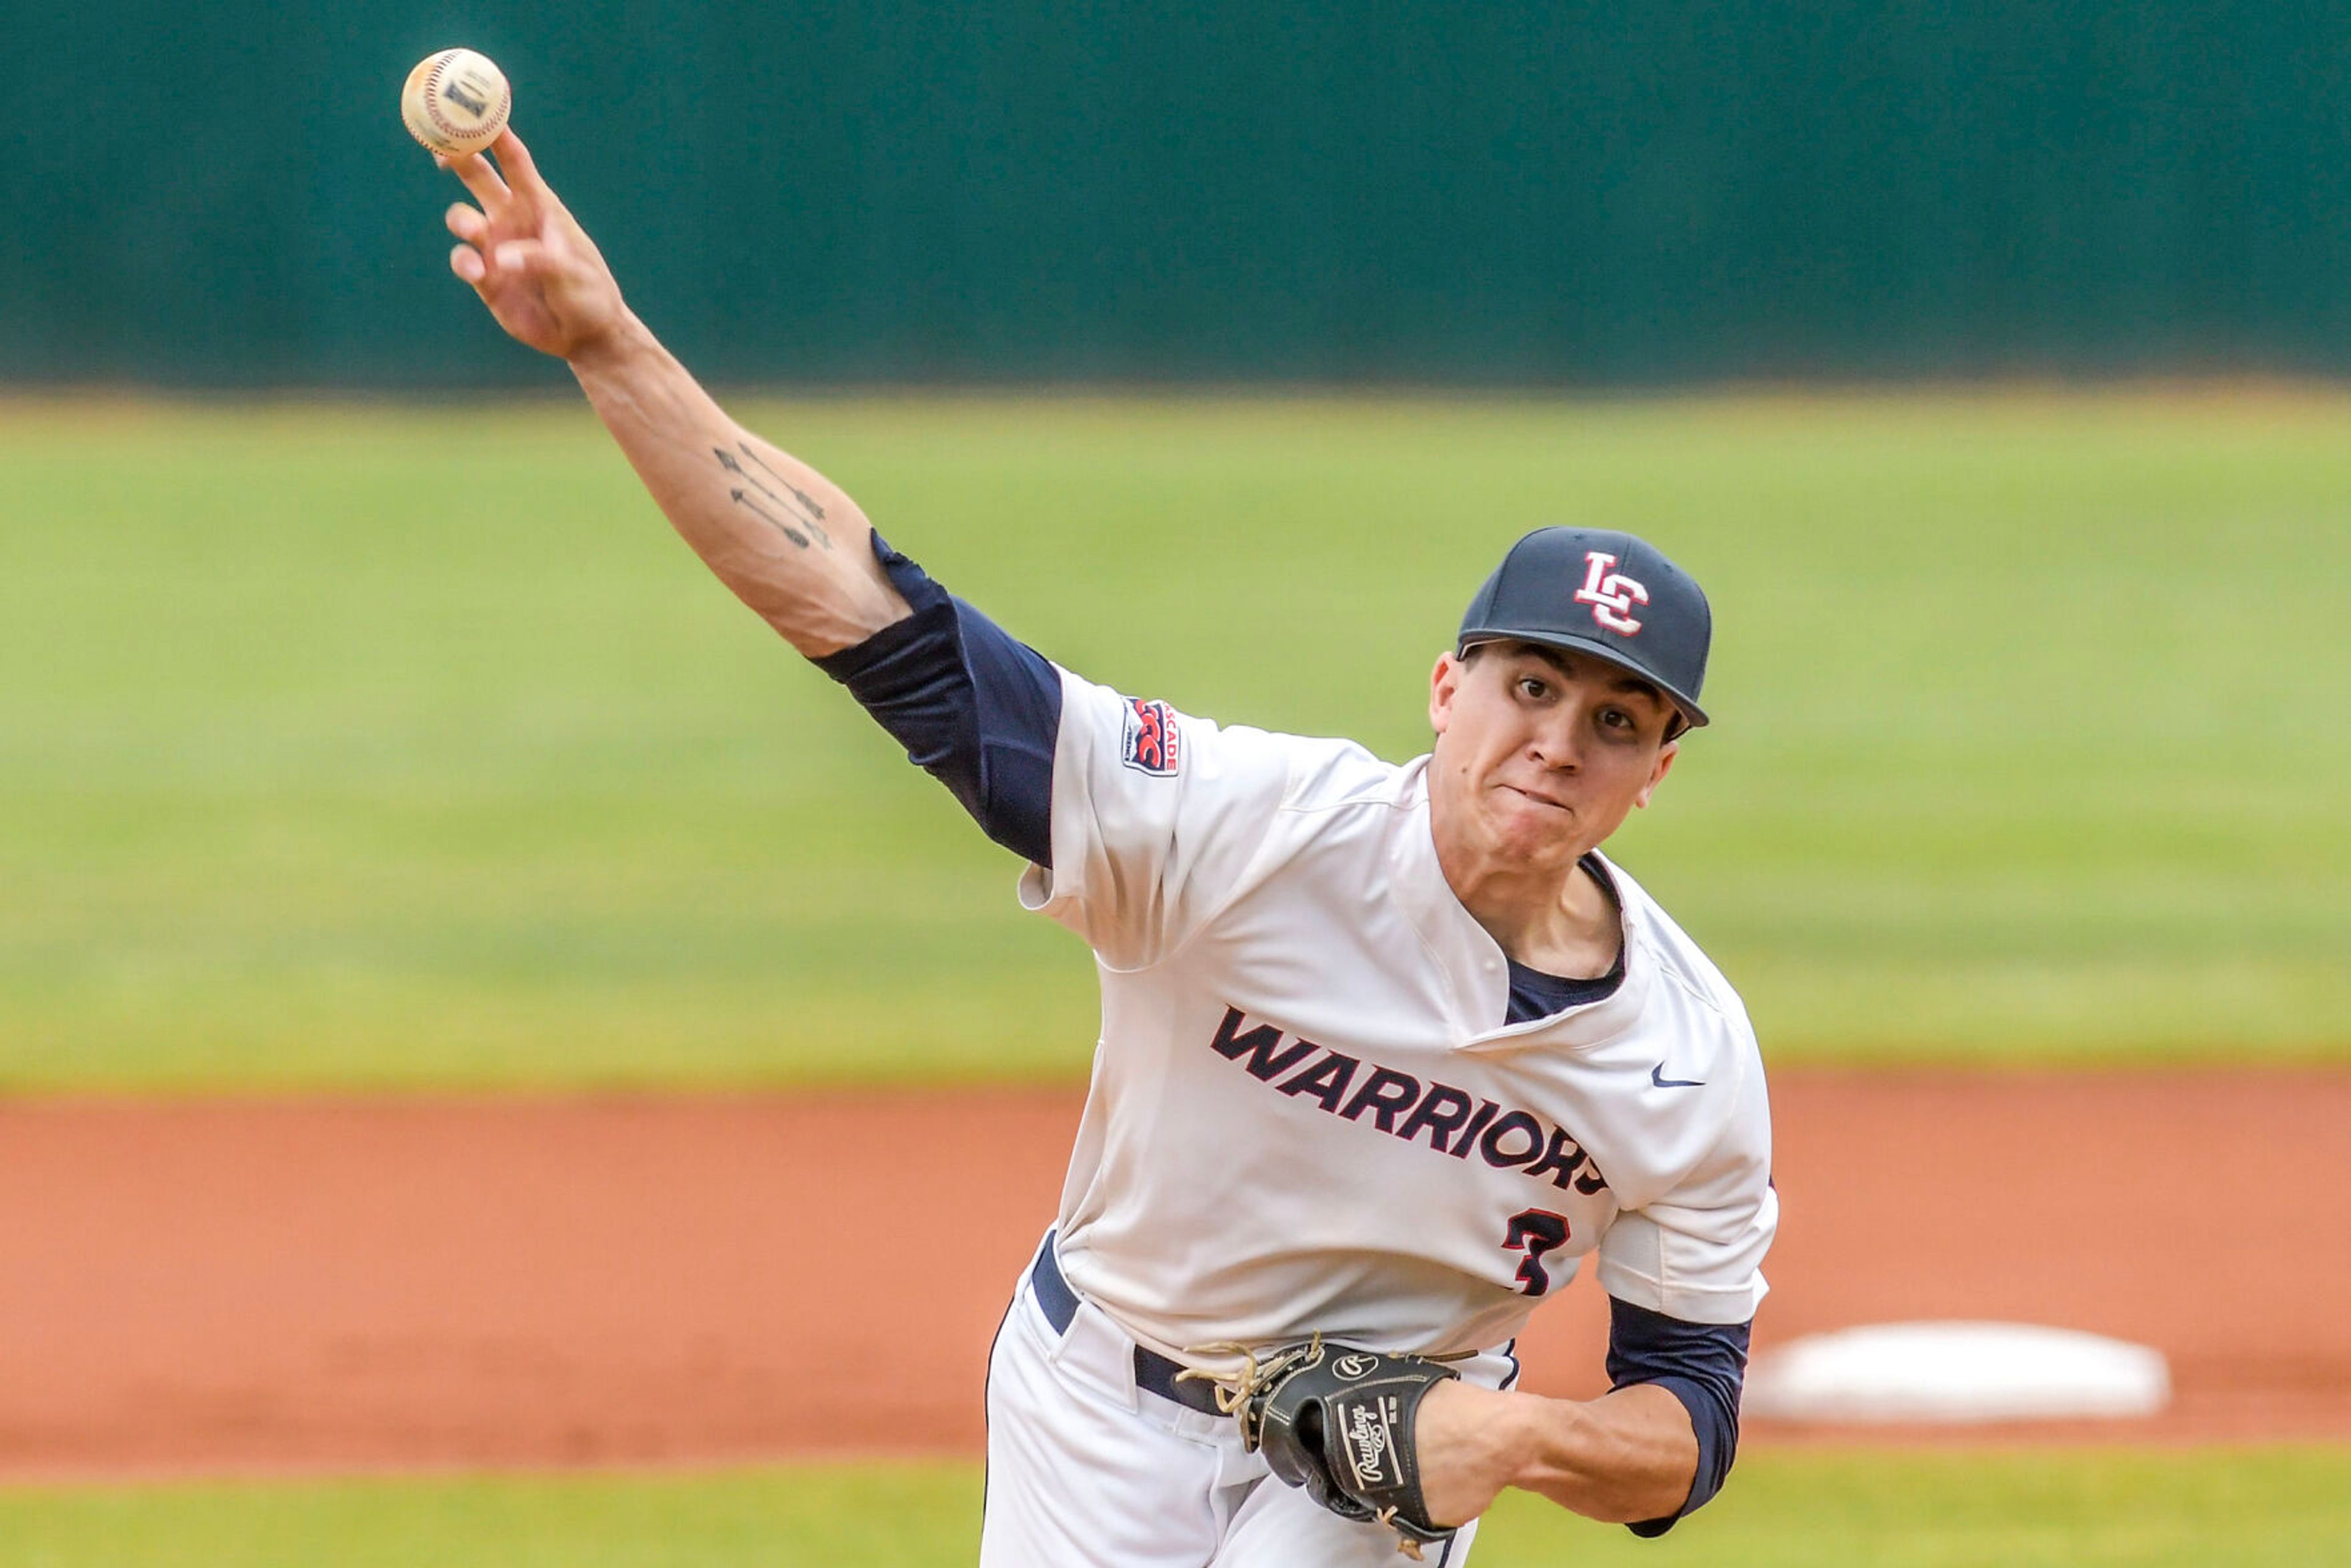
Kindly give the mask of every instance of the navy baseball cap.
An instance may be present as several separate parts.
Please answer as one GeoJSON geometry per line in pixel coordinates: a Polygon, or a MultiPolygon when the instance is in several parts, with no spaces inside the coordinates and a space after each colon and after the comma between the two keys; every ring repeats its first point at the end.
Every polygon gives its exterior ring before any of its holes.
{"type": "Polygon", "coordinates": [[[1659,686],[1691,728],[1709,723],[1698,702],[1710,645],[1710,605],[1697,582],[1654,547],[1630,533],[1553,527],[1538,529],[1517,541],[1473,599],[1461,622],[1457,650],[1491,641],[1514,640],[1595,654],[1659,686]]]}

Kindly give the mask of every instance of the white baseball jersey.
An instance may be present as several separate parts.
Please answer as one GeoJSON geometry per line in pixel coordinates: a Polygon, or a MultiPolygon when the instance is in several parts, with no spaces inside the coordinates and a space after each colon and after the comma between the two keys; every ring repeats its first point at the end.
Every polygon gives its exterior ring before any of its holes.
{"type": "Polygon", "coordinates": [[[1438,1353],[1491,1348],[1517,1335],[1534,1305],[1596,1251],[1599,1284],[1613,1297],[1688,1322],[1734,1324],[1751,1320],[1767,1287],[1759,1268],[1776,1226],[1766,1090],[1755,1038],[1738,996],[1711,963],[1627,875],[1603,862],[1623,909],[1624,980],[1607,998],[1528,1023],[1509,1024],[1506,956],[1458,902],[1438,868],[1423,758],[1391,766],[1353,743],[1222,727],[1121,695],[1065,672],[1050,801],[1051,869],[1028,867],[1020,897],[1086,939],[1098,961],[1103,1012],[1090,1093],[1059,1211],[1059,1257],[1067,1280],[1139,1343],[1193,1364],[1218,1364],[1207,1345],[1287,1345],[1316,1333],[1384,1351],[1438,1353]]]}

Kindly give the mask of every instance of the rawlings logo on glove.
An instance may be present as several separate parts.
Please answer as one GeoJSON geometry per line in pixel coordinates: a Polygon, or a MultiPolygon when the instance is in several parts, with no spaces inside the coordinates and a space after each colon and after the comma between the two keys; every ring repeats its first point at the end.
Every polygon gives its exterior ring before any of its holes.
{"type": "Polygon", "coordinates": [[[1352,1424],[1343,1434],[1346,1457],[1358,1490],[1399,1484],[1401,1477],[1385,1473],[1383,1461],[1393,1451],[1390,1432],[1397,1415],[1397,1402],[1392,1398],[1381,1399],[1376,1413],[1372,1406],[1356,1406],[1352,1413],[1352,1424]]]}
{"type": "Polygon", "coordinates": [[[1260,1362],[1242,1351],[1248,1364],[1238,1379],[1218,1382],[1218,1406],[1238,1419],[1246,1448],[1263,1452],[1273,1474],[1342,1518],[1384,1525],[1397,1533],[1399,1551],[1418,1561],[1424,1544],[1447,1541],[1455,1530],[1432,1523],[1422,1494],[1414,1432],[1416,1411],[1429,1388],[1459,1375],[1454,1369],[1430,1358],[1326,1346],[1319,1338],[1260,1362]]]}

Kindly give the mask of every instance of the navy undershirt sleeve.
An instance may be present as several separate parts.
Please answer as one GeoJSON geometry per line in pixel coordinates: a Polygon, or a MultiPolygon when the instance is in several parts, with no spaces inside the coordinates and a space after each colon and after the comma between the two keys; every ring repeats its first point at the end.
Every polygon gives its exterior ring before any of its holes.
{"type": "Polygon", "coordinates": [[[1061,677],[1050,663],[969,605],[952,596],[875,532],[872,539],[876,559],[914,613],[855,645],[812,662],[845,687],[907,751],[908,758],[943,782],[992,840],[1037,864],[1050,867],[1052,767],[1061,708],[1061,677]]]}
{"type": "Polygon", "coordinates": [[[1671,1391],[1687,1410],[1698,1448],[1698,1460],[1688,1497],[1674,1514],[1628,1526],[1636,1536],[1656,1537],[1713,1497],[1726,1479],[1736,1455],[1740,1396],[1751,1324],[1722,1325],[1689,1323],[1611,1298],[1611,1328],[1606,1366],[1613,1388],[1652,1383],[1671,1391]]]}

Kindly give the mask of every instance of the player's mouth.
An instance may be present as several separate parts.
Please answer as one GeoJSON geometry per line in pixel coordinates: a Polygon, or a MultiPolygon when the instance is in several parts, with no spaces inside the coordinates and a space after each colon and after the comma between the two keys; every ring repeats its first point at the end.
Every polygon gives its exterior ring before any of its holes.
{"type": "Polygon", "coordinates": [[[1499,788],[1519,795],[1539,805],[1562,811],[1572,812],[1573,809],[1570,804],[1549,795],[1511,784],[1502,783],[1499,788]]]}

